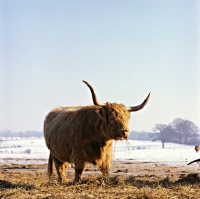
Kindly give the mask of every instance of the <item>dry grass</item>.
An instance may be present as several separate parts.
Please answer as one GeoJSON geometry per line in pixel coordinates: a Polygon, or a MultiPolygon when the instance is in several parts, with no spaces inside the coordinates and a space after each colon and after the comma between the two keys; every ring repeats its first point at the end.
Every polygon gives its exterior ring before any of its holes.
{"type": "Polygon", "coordinates": [[[8,199],[12,198],[23,199],[27,198],[34,199],[46,198],[51,199],[59,199],[66,198],[70,199],[77,198],[83,199],[81,198],[89,199],[93,198],[98,199],[105,198],[112,199],[116,198],[125,199],[131,199],[135,198],[140,199],[154,199],[163,198],[175,199],[179,198],[184,199],[200,198],[200,176],[197,172],[192,174],[188,171],[184,173],[184,168],[181,168],[162,164],[138,163],[133,163],[128,162],[124,163],[116,164],[111,168],[111,175],[108,177],[102,177],[93,167],[89,167],[85,172],[84,177],[81,183],[74,184],[73,182],[74,172],[72,168],[67,171],[69,182],[64,184],[58,184],[56,180],[56,174],[51,182],[48,181],[46,170],[46,165],[28,165],[24,166],[11,164],[12,165],[1,165],[0,170],[0,198],[8,199]],[[134,170],[138,170],[135,173],[134,170]]]}

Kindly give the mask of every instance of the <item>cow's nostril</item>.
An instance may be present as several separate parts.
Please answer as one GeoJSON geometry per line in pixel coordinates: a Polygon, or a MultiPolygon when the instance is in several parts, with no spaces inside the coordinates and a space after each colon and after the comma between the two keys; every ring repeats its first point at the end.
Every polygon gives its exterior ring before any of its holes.
{"type": "Polygon", "coordinates": [[[122,133],[123,137],[127,137],[128,131],[127,130],[123,130],[122,133]]]}
{"type": "Polygon", "coordinates": [[[128,137],[129,132],[128,134],[129,131],[126,129],[120,129],[119,131],[120,139],[127,139],[128,137]]]}

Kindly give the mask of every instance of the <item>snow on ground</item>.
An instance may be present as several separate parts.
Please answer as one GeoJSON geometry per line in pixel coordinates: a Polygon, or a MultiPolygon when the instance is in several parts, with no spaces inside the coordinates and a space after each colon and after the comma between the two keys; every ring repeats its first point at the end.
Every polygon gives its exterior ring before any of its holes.
{"type": "Polygon", "coordinates": [[[196,153],[193,146],[182,145],[170,143],[166,143],[164,148],[161,147],[161,143],[159,142],[142,141],[138,141],[130,140],[129,143],[130,143],[126,148],[126,146],[123,142],[121,143],[117,143],[115,148],[114,146],[114,158],[123,160],[127,159],[131,159],[138,162],[138,161],[143,162],[145,161],[148,162],[189,162],[195,159],[200,158],[200,153],[196,153]]]}
{"type": "MultiPolygon", "coordinates": [[[[125,160],[141,162],[152,162],[175,163],[182,163],[186,164],[191,161],[195,159],[200,158],[200,153],[196,153],[193,146],[189,146],[170,143],[166,143],[164,149],[161,148],[161,142],[140,141],[130,140],[128,142],[124,141],[120,141],[114,142],[113,150],[113,154],[114,160],[125,160]]],[[[0,143],[0,163],[2,164],[10,162],[14,163],[13,158],[16,160],[16,163],[30,161],[37,163],[47,163],[48,155],[49,157],[49,152],[46,146],[45,142],[43,138],[37,139],[21,139],[17,138],[13,140],[7,140],[0,143]]]]}

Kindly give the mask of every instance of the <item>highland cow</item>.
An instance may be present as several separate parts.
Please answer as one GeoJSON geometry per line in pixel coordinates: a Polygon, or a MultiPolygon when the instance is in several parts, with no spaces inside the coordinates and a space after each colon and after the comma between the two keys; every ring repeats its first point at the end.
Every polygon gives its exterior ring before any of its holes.
{"type": "Polygon", "coordinates": [[[128,125],[130,117],[130,112],[141,110],[147,103],[150,95],[150,92],[149,94],[142,104],[134,107],[126,107],[125,105],[121,104],[107,102],[104,104],[100,104],[97,99],[96,95],[91,85],[85,81],[83,81],[89,88],[91,92],[94,105],[71,107],[58,107],[49,112],[44,122],[44,135],[47,147],[50,151],[48,166],[49,179],[51,177],[53,170],[53,161],[57,172],[59,182],[66,181],[66,170],[69,163],[73,163],[75,167],[75,182],[81,180],[83,172],[87,163],[91,163],[99,168],[104,175],[107,175],[111,164],[112,156],[112,150],[113,140],[118,140],[127,139],[129,135],[129,130],[128,125]]]}

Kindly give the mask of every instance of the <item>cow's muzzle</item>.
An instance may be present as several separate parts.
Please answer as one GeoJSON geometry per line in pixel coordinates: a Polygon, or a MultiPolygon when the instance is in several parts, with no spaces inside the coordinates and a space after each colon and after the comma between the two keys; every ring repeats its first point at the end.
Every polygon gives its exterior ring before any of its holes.
{"type": "Polygon", "coordinates": [[[121,129],[117,132],[119,133],[119,138],[118,136],[116,140],[120,140],[127,139],[129,135],[129,130],[127,129],[121,129]]]}

